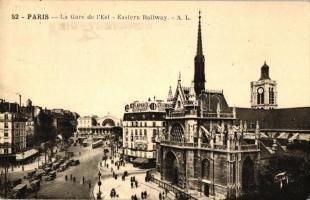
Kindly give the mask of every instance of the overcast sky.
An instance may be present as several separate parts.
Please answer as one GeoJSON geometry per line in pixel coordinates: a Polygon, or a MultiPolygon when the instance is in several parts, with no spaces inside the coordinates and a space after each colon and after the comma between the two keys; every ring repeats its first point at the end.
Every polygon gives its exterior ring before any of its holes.
{"type": "Polygon", "coordinates": [[[310,106],[310,17],[309,2],[264,2],[260,1],[232,2],[199,2],[155,2],[128,2],[70,1],[65,4],[60,1],[22,1],[18,2],[0,1],[0,97],[9,101],[18,101],[17,92],[22,94],[23,104],[29,97],[35,105],[50,108],[62,108],[75,111],[82,115],[94,114],[102,116],[108,113],[121,117],[126,104],[136,100],[144,100],[155,95],[159,99],[166,99],[170,85],[175,90],[179,71],[182,75],[182,85],[189,86],[193,78],[197,38],[198,10],[202,10],[202,25],[203,47],[206,63],[206,88],[223,90],[229,105],[234,106],[250,107],[250,82],[260,78],[260,68],[265,60],[270,67],[270,77],[278,82],[278,107],[291,107],[310,106]],[[54,16],[77,14],[84,15],[110,14],[110,20],[67,20],[57,19],[41,20],[11,19],[11,13],[18,13],[27,17],[27,13],[48,13],[49,17],[54,16]],[[117,18],[118,14],[123,15],[168,15],[169,21],[139,20],[123,20],[111,19],[112,15],[117,18]],[[183,19],[186,14],[191,20],[175,20],[179,14],[183,19]]]}

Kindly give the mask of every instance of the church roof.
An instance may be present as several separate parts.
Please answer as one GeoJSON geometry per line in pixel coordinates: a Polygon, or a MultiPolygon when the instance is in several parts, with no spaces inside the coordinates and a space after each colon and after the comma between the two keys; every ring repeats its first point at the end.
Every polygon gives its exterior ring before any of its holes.
{"type": "Polygon", "coordinates": [[[232,112],[228,104],[222,91],[208,90],[207,90],[205,95],[203,99],[203,110],[206,110],[212,112],[210,113],[214,113],[217,112],[218,106],[219,105],[220,112],[223,113],[230,113],[232,112]]]}
{"type": "MultiPolygon", "coordinates": [[[[297,107],[293,108],[271,109],[268,110],[260,109],[244,108],[236,107],[236,117],[240,119],[248,122],[248,124],[255,124],[257,120],[259,123],[260,129],[279,130],[297,130],[295,131],[302,130],[310,130],[310,107],[297,107]]],[[[251,128],[253,127],[248,127],[251,128]]]]}

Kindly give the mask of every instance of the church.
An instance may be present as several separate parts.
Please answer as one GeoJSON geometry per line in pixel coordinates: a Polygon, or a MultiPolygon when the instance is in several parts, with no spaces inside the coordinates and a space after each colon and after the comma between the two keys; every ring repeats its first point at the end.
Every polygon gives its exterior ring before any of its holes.
{"type": "Polygon", "coordinates": [[[255,191],[258,180],[258,172],[260,161],[260,154],[259,141],[260,137],[259,124],[255,124],[255,140],[248,144],[243,138],[247,131],[247,124],[237,119],[235,109],[229,106],[222,90],[212,90],[206,89],[205,70],[205,58],[203,52],[201,22],[201,16],[199,11],[197,50],[194,60],[194,80],[189,88],[184,86],[180,76],[177,85],[174,95],[170,88],[168,100],[168,105],[166,109],[166,123],[165,132],[159,136],[160,140],[158,147],[156,168],[160,175],[160,180],[166,184],[169,184],[174,191],[182,191],[194,197],[198,192],[205,197],[225,198],[228,197],[237,197],[245,193],[255,191]]]}

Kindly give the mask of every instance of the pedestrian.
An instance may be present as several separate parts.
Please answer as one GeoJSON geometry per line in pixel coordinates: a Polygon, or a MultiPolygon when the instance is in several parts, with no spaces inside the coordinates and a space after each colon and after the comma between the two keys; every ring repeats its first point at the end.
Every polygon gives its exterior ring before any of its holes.
{"type": "Polygon", "coordinates": [[[83,175],[82,180],[83,185],[85,181],[85,177],[83,175]]]}
{"type": "Polygon", "coordinates": [[[65,176],[65,180],[67,181],[67,177],[68,178],[66,174],[65,176]]]}
{"type": "Polygon", "coordinates": [[[145,193],[141,192],[141,199],[144,199],[144,194],[145,193]]]}
{"type": "Polygon", "coordinates": [[[135,200],[139,200],[138,199],[136,195],[135,193],[134,198],[135,200]]]}
{"type": "Polygon", "coordinates": [[[144,194],[145,200],[147,197],[147,193],[145,189],[144,194]]]}
{"type": "Polygon", "coordinates": [[[133,188],[133,182],[131,182],[131,188],[133,188]]]}
{"type": "Polygon", "coordinates": [[[70,174],[70,179],[72,182],[72,174],[70,174]]]}
{"type": "Polygon", "coordinates": [[[138,181],[135,181],[135,186],[137,189],[138,185],[138,181]]]}
{"type": "Polygon", "coordinates": [[[73,180],[74,183],[76,181],[76,177],[74,175],[73,180]]]}
{"type": "Polygon", "coordinates": [[[132,194],[131,199],[132,200],[134,200],[134,196],[132,194]]]}
{"type": "Polygon", "coordinates": [[[160,191],[159,196],[159,200],[163,199],[162,198],[162,195],[160,191]]]}
{"type": "Polygon", "coordinates": [[[91,189],[91,181],[89,181],[89,189],[91,189]]]}

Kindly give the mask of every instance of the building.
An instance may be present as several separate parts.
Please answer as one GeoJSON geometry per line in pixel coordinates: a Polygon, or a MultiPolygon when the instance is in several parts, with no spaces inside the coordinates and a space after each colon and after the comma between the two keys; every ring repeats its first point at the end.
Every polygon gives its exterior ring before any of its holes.
{"type": "Polygon", "coordinates": [[[124,155],[127,159],[140,166],[155,166],[155,162],[157,157],[157,138],[164,134],[165,126],[165,115],[166,117],[165,108],[166,104],[160,100],[150,100],[143,102],[136,101],[125,106],[125,111],[123,119],[123,147],[124,155]]]}
{"type": "Polygon", "coordinates": [[[77,123],[78,123],[77,126],[77,130],[79,134],[91,134],[92,132],[92,127],[97,125],[95,124],[97,124],[95,118],[90,116],[86,116],[78,118],[77,123]]]}
{"type": "Polygon", "coordinates": [[[261,68],[261,76],[259,80],[251,82],[251,108],[255,108],[272,109],[277,107],[277,85],[276,81],[270,79],[269,74],[269,67],[265,62],[263,66],[261,68]]]}
{"type": "Polygon", "coordinates": [[[269,76],[269,67],[265,62],[261,69],[261,77],[259,81],[255,81],[251,82],[251,108],[236,107],[236,117],[240,119],[248,122],[248,129],[250,132],[254,132],[256,122],[258,121],[260,125],[260,130],[265,138],[270,138],[270,140],[276,139],[282,143],[286,143],[291,142],[295,140],[299,140],[310,141],[310,107],[277,108],[277,96],[276,81],[271,80],[269,76]]]}
{"type": "Polygon", "coordinates": [[[170,105],[167,110],[166,123],[164,136],[160,142],[158,163],[157,167],[160,172],[161,181],[169,185],[170,190],[175,191],[181,191],[190,194],[197,193],[199,190],[203,195],[217,198],[236,197],[244,193],[254,191],[256,187],[260,157],[259,142],[259,125],[256,126],[255,139],[253,143],[248,143],[242,139],[247,132],[245,123],[238,120],[233,109],[228,106],[223,91],[215,90],[209,90],[205,88],[205,59],[203,54],[201,30],[201,18],[199,13],[197,52],[194,61],[194,80],[190,87],[184,87],[179,78],[174,96],[169,92],[169,99],[170,105]]]}
{"type": "Polygon", "coordinates": [[[5,113],[0,113],[0,154],[3,155],[8,155],[11,157],[15,157],[12,155],[23,151],[26,147],[26,118],[23,117],[15,113],[7,112],[3,112],[5,113]]]}
{"type": "Polygon", "coordinates": [[[93,116],[88,116],[80,117],[77,122],[78,122],[77,127],[77,131],[79,135],[79,136],[90,135],[97,137],[110,137],[112,136],[118,140],[121,140],[122,132],[121,124],[121,120],[120,119],[109,114],[103,117],[93,116]]]}

